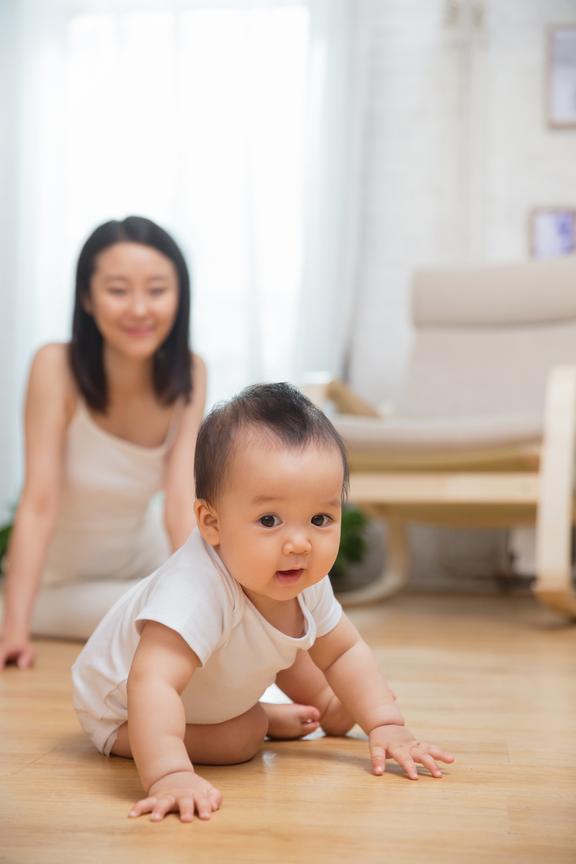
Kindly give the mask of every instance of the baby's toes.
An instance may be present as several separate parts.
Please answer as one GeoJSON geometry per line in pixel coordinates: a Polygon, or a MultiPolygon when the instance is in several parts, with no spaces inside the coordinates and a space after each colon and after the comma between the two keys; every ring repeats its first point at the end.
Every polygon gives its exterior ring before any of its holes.
{"type": "Polygon", "coordinates": [[[269,724],[268,737],[274,739],[291,739],[300,738],[318,729],[320,713],[316,707],[292,703],[290,704],[267,704],[266,708],[269,724]]]}
{"type": "Polygon", "coordinates": [[[296,715],[300,718],[300,722],[306,727],[311,726],[318,727],[320,720],[320,711],[315,706],[295,705],[296,710],[297,708],[296,715]]]}

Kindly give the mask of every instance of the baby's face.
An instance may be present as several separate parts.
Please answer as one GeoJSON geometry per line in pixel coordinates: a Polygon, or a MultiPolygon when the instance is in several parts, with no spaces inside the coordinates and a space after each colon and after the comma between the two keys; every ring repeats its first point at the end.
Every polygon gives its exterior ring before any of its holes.
{"type": "Polygon", "coordinates": [[[329,571],[338,553],[340,535],[343,468],[341,455],[336,446],[310,445],[304,449],[289,448],[269,436],[247,431],[243,433],[231,461],[226,479],[216,505],[218,528],[213,543],[232,576],[242,585],[246,593],[260,610],[267,600],[283,601],[292,599],[303,590],[321,580],[329,571]]]}

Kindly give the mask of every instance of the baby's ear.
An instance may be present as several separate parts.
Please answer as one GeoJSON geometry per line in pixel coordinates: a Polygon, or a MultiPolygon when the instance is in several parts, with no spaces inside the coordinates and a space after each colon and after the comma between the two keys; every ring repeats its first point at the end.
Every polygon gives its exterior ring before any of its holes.
{"type": "Polygon", "coordinates": [[[219,520],[217,512],[209,503],[202,499],[196,499],[194,506],[196,519],[199,530],[202,536],[206,542],[213,546],[219,545],[219,520]]]}

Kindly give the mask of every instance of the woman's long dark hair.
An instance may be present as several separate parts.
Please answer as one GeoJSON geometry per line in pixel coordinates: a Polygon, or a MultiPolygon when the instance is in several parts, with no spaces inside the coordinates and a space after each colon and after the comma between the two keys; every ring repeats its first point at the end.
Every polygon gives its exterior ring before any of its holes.
{"type": "Polygon", "coordinates": [[[189,342],[190,294],[190,277],[183,255],[171,236],[151,220],[137,216],[130,216],[121,221],[113,220],[100,225],[87,239],[80,253],[77,264],[72,336],[69,348],[69,361],[77,387],[89,406],[96,411],[105,413],[108,403],[108,388],[103,362],[103,340],[92,316],[85,310],[85,302],[90,296],[90,281],[95,269],[95,259],[99,253],[118,242],[133,242],[154,248],[173,262],[177,274],[179,291],[177,312],[170,332],[153,357],[153,388],[160,402],[171,406],[180,396],[189,403],[192,391],[191,358],[189,342]]]}

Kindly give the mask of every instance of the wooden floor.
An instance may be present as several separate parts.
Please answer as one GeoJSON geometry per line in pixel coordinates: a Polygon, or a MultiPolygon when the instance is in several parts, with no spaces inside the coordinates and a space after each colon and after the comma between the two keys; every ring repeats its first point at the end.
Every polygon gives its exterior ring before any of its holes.
{"type": "Polygon", "coordinates": [[[380,607],[350,613],[376,651],[414,732],[452,750],[458,756],[441,781],[422,775],[418,782],[407,781],[393,768],[382,779],[369,775],[365,741],[324,739],[264,745],[260,756],[245,766],[205,769],[204,774],[224,791],[225,807],[208,823],[180,824],[174,816],[159,824],[126,818],[130,804],[141,795],[133,763],[99,756],[80,733],[70,703],[69,667],[78,650],[78,644],[41,642],[38,667],[28,673],[10,669],[0,677],[0,862],[12,864],[53,864],[93,862],[164,862],[168,864],[218,862],[361,862],[469,864],[510,862],[551,864],[576,861],[576,627],[564,627],[530,598],[449,597],[404,595],[380,607]]]}

